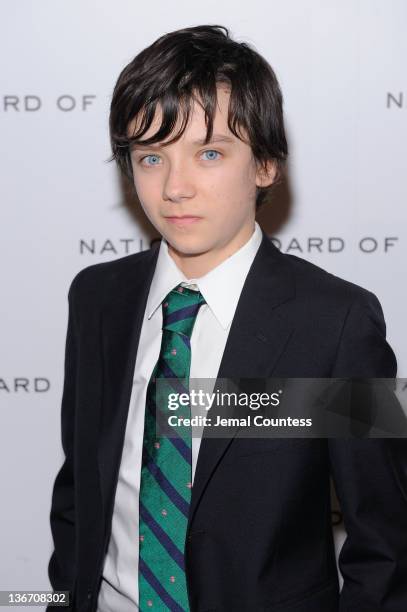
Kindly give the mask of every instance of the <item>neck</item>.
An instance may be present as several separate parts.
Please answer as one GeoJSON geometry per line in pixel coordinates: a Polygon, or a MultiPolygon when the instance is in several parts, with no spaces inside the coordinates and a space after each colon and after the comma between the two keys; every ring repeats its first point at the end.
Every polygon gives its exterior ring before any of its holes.
{"type": "Polygon", "coordinates": [[[243,228],[241,232],[237,235],[228,243],[216,249],[196,254],[185,254],[178,251],[168,244],[168,250],[171,257],[177,266],[187,279],[196,278],[203,276],[219,265],[231,256],[247,243],[252,236],[254,231],[254,222],[251,226],[243,228]]]}

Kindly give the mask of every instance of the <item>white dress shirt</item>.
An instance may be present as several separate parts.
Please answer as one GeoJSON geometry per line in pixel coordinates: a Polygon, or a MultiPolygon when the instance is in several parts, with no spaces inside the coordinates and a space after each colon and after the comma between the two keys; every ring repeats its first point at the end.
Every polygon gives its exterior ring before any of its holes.
{"type": "MultiPolygon", "coordinates": [[[[235,253],[201,278],[187,279],[176,265],[169,253],[167,241],[162,239],[144,316],[136,359],[134,377],[113,512],[111,534],[107,553],[105,557],[101,586],[98,598],[97,612],[133,612],[138,609],[139,503],[139,493],[147,385],[160,353],[162,332],[162,302],[171,290],[181,283],[192,289],[199,289],[206,302],[199,309],[191,337],[191,357],[190,378],[216,380],[230,328],[246,277],[262,240],[262,230],[256,221],[254,231],[249,240],[235,253]]],[[[192,437],[192,478],[194,478],[200,443],[200,438],[192,437]]]]}

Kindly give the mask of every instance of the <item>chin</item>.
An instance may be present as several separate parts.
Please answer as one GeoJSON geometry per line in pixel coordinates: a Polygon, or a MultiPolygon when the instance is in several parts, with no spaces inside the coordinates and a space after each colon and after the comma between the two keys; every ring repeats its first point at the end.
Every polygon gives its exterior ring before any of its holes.
{"type": "Polygon", "coordinates": [[[198,255],[210,251],[213,247],[208,241],[200,240],[195,237],[189,236],[191,237],[185,236],[185,238],[168,236],[166,239],[170,246],[180,254],[189,255],[198,255]]]}

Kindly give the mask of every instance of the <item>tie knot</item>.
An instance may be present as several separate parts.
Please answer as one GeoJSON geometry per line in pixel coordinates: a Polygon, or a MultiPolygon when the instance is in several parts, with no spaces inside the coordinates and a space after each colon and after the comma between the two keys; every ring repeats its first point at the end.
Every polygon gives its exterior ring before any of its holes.
{"type": "Polygon", "coordinates": [[[196,317],[198,313],[200,306],[205,303],[205,300],[200,292],[195,290],[190,289],[181,285],[180,284],[167,295],[162,304],[163,318],[163,328],[175,332],[191,337],[192,332],[196,317]]]}

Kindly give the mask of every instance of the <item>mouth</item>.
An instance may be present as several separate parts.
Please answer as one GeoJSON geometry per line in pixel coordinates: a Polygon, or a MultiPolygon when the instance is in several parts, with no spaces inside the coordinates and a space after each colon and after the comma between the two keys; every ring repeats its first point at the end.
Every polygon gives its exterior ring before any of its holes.
{"type": "Polygon", "coordinates": [[[189,215],[184,215],[182,216],[171,216],[165,217],[167,221],[173,224],[181,226],[188,225],[192,224],[202,219],[201,217],[189,215]]]}

